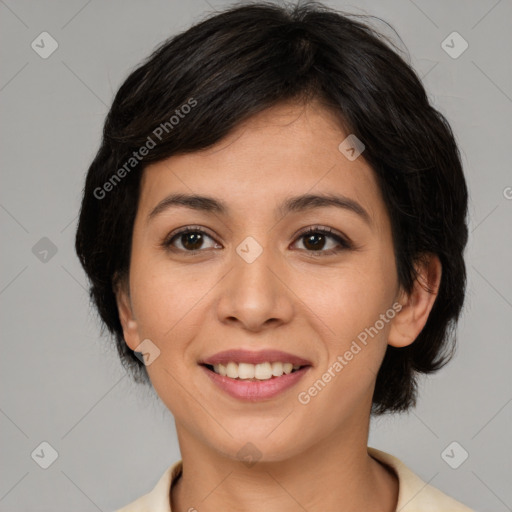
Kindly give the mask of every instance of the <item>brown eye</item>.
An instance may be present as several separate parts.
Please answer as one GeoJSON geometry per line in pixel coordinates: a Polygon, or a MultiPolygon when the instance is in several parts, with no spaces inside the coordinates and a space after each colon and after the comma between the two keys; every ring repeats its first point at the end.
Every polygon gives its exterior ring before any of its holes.
{"type": "Polygon", "coordinates": [[[171,248],[187,252],[199,251],[200,249],[204,249],[203,245],[207,239],[214,240],[209,235],[202,230],[195,228],[187,228],[171,235],[163,244],[167,248],[171,248]]]}
{"type": "MultiPolygon", "coordinates": [[[[352,248],[351,244],[346,239],[329,228],[310,228],[300,235],[297,240],[303,240],[304,250],[314,256],[324,256],[334,254],[343,250],[352,248]]],[[[217,245],[211,236],[201,229],[193,227],[188,227],[172,234],[161,244],[166,248],[175,251],[194,253],[209,248],[221,248],[221,246],[217,245]],[[208,238],[214,243],[209,247],[203,247],[208,238]]]]}
{"type": "Polygon", "coordinates": [[[325,246],[326,240],[326,235],[319,233],[314,233],[303,236],[304,244],[307,249],[314,250],[321,250],[325,246]]]}
{"type": "Polygon", "coordinates": [[[182,245],[188,250],[195,250],[200,249],[203,242],[203,238],[201,233],[195,232],[188,232],[190,233],[181,234],[179,239],[182,245]]]}
{"type": "Polygon", "coordinates": [[[335,233],[329,228],[312,228],[298,236],[299,240],[303,240],[303,244],[307,252],[315,253],[319,253],[319,255],[327,255],[336,253],[342,250],[351,248],[351,244],[340,235],[335,233]],[[331,239],[331,247],[327,247],[327,250],[324,250],[329,243],[331,239]]]}

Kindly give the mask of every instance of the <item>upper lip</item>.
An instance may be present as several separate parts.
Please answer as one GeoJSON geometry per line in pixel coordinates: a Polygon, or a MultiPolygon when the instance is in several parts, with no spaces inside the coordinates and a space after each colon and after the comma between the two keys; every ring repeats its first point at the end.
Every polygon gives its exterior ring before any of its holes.
{"type": "Polygon", "coordinates": [[[240,349],[232,349],[217,353],[200,361],[199,364],[215,365],[220,364],[226,365],[228,362],[258,364],[266,362],[274,362],[291,363],[295,366],[310,366],[311,362],[295,355],[285,352],[272,349],[268,350],[252,351],[240,349]]]}

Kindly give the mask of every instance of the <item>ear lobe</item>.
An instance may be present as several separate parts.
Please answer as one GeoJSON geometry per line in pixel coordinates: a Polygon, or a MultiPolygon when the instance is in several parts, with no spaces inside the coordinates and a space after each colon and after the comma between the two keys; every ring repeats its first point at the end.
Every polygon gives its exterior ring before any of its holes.
{"type": "Polygon", "coordinates": [[[117,282],[114,286],[119,317],[123,329],[123,333],[126,344],[133,350],[140,345],[140,341],[138,330],[138,325],[133,314],[131,302],[129,294],[128,286],[124,283],[117,282]]]}
{"type": "Polygon", "coordinates": [[[441,280],[442,270],[442,266],[437,255],[433,254],[427,254],[416,265],[418,275],[411,293],[407,294],[401,290],[399,302],[403,307],[393,320],[390,329],[388,339],[388,344],[397,348],[407,346],[413,343],[420,333],[427,322],[429,316],[437,296],[441,280]]]}

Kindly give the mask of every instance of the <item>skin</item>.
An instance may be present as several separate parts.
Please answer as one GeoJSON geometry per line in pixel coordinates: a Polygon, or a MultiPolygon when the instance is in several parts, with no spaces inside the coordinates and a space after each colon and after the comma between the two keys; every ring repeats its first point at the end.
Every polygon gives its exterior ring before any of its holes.
{"type": "MultiPolygon", "coordinates": [[[[222,141],[205,151],[175,156],[147,167],[142,178],[140,200],[134,226],[129,277],[117,289],[118,306],[126,342],[133,351],[144,339],[151,339],[161,353],[147,368],[153,387],[174,416],[184,469],[170,496],[173,511],[261,510],[263,496],[266,511],[371,510],[386,512],[395,511],[399,484],[394,472],[368,455],[367,448],[371,404],[376,375],[388,344],[400,348],[413,342],[425,324],[436,297],[419,284],[407,295],[398,284],[389,217],[372,170],[362,156],[351,162],[337,148],[347,135],[336,118],[319,104],[283,103],[250,118],[222,141]],[[258,403],[235,400],[213,385],[197,361],[230,348],[283,350],[310,360],[313,366],[297,385],[270,400],[258,403]],[[308,390],[364,330],[374,324],[396,302],[403,308],[306,406],[298,402],[297,393],[308,390]],[[369,214],[371,225],[351,210],[329,207],[278,215],[274,209],[286,198],[306,193],[337,193],[357,201],[369,214]],[[172,206],[148,220],[151,210],[170,193],[209,195],[228,203],[229,216],[172,206]],[[338,241],[325,234],[323,247],[315,251],[300,231],[311,226],[329,227],[354,243],[352,248],[325,255],[331,249],[340,247],[338,241]],[[184,236],[174,239],[174,252],[161,246],[164,239],[181,227],[200,226],[207,234],[193,257],[184,246],[184,236]],[[262,246],[263,253],[250,265],[236,253],[237,246],[250,235],[262,246]],[[262,457],[251,468],[241,462],[237,452],[250,441],[262,457]]],[[[434,256],[419,269],[421,279],[437,291],[441,275],[440,261],[434,256]]]]}

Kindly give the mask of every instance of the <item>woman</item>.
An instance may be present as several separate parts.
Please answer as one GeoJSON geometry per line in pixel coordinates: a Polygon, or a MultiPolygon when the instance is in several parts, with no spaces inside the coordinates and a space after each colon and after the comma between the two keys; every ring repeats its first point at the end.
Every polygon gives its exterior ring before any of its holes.
{"type": "Polygon", "coordinates": [[[152,490],[120,511],[308,510],[377,511],[470,511],[466,506],[422,481],[396,457],[367,446],[370,415],[407,411],[416,404],[416,375],[434,372],[448,362],[453,350],[453,330],[464,301],[467,191],[457,146],[446,119],[430,105],[417,75],[382,36],[367,25],[318,4],[291,7],[257,4],[229,8],[163,43],[120,87],[106,120],[102,145],[87,174],[75,248],[91,284],[91,296],[103,321],[114,337],[123,363],[137,381],[152,385],[174,416],[182,459],[169,467],[152,490]]]}

